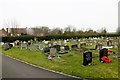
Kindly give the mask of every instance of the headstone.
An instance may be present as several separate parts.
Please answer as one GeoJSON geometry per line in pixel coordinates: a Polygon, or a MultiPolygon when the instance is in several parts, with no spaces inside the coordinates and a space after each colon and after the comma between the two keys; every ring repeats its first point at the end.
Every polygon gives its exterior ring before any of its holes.
{"type": "Polygon", "coordinates": [[[90,64],[91,62],[92,64],[92,52],[86,51],[83,53],[83,65],[85,65],[85,66],[90,64]]]}
{"type": "Polygon", "coordinates": [[[52,44],[50,43],[48,43],[48,47],[52,47],[52,44]]]}
{"type": "Polygon", "coordinates": [[[39,49],[42,50],[43,50],[44,46],[45,48],[44,44],[39,44],[39,49]]]}
{"type": "Polygon", "coordinates": [[[64,44],[67,44],[67,40],[64,40],[64,44]]]}
{"type": "Polygon", "coordinates": [[[59,48],[63,51],[64,50],[64,46],[62,46],[59,48]]]}
{"type": "Polygon", "coordinates": [[[70,50],[69,46],[67,45],[65,46],[64,47],[65,50],[70,50]]]}
{"type": "Polygon", "coordinates": [[[60,45],[55,45],[52,47],[56,48],[57,51],[60,51],[61,50],[60,45]]]}
{"type": "Polygon", "coordinates": [[[78,41],[77,40],[73,40],[73,44],[78,44],[78,41]]]}
{"type": "Polygon", "coordinates": [[[49,53],[50,52],[50,48],[48,47],[44,47],[46,48],[43,48],[44,53],[49,53]]]}
{"type": "Polygon", "coordinates": [[[31,45],[31,41],[28,41],[28,45],[31,45]]]}
{"type": "Polygon", "coordinates": [[[95,50],[99,49],[98,48],[98,45],[95,45],[95,50]]]}
{"type": "Polygon", "coordinates": [[[10,47],[8,43],[6,43],[2,46],[3,48],[3,50],[7,50],[11,48],[10,47]]]}
{"type": "Polygon", "coordinates": [[[25,43],[21,43],[21,50],[26,49],[27,49],[27,44],[25,43]]]}
{"type": "Polygon", "coordinates": [[[37,39],[38,38],[34,37],[34,41],[36,44],[37,40],[37,39]]]}
{"type": "Polygon", "coordinates": [[[112,46],[112,40],[107,40],[107,46],[112,46]]]}
{"type": "Polygon", "coordinates": [[[106,48],[109,49],[114,47],[112,46],[102,46],[102,48],[106,48]]]}
{"type": "Polygon", "coordinates": [[[77,49],[78,47],[78,45],[76,44],[72,45],[71,46],[72,49],[77,49]]]}
{"type": "Polygon", "coordinates": [[[70,42],[70,39],[65,40],[68,42],[70,42]]]}
{"type": "Polygon", "coordinates": [[[53,45],[57,45],[57,44],[56,40],[54,43],[53,41],[53,45]]]}
{"type": "Polygon", "coordinates": [[[57,45],[62,45],[61,41],[58,41],[57,45]]]}
{"type": "Polygon", "coordinates": [[[81,41],[80,46],[82,48],[86,46],[86,43],[82,42],[81,41]]]}
{"type": "Polygon", "coordinates": [[[103,47],[102,44],[98,44],[95,46],[95,50],[100,49],[103,47]]]}
{"type": "Polygon", "coordinates": [[[102,48],[101,50],[100,48],[99,57],[100,62],[104,61],[100,58],[104,58],[102,57],[104,56],[108,57],[108,49],[104,48],[102,48]]]}
{"type": "Polygon", "coordinates": [[[19,46],[20,45],[20,41],[18,40],[16,40],[15,43],[16,46],[19,46]]]}
{"type": "Polygon", "coordinates": [[[0,42],[2,46],[3,45],[6,44],[4,42],[0,42]]]}
{"type": "Polygon", "coordinates": [[[11,49],[14,45],[14,43],[8,43],[8,44],[11,49]]]}
{"type": "Polygon", "coordinates": [[[49,53],[48,59],[58,58],[58,54],[56,48],[51,48],[50,51],[50,55],[49,53]]]}
{"type": "Polygon", "coordinates": [[[15,45],[15,43],[10,43],[8,44],[12,46],[10,47],[14,47],[15,45]]]}

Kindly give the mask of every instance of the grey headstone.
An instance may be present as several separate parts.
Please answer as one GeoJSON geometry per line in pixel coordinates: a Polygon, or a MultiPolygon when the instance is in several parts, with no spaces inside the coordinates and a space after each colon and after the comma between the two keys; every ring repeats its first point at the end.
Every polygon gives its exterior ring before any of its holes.
{"type": "Polygon", "coordinates": [[[48,59],[58,58],[58,54],[56,48],[51,48],[50,51],[50,55],[49,53],[48,59]]]}
{"type": "Polygon", "coordinates": [[[46,46],[43,44],[39,44],[39,49],[42,50],[44,50],[42,49],[46,46]]]}
{"type": "Polygon", "coordinates": [[[21,43],[21,50],[26,49],[27,49],[27,44],[25,43],[21,43]]]}
{"type": "Polygon", "coordinates": [[[8,50],[10,47],[8,43],[6,43],[2,46],[4,50],[8,50]]]}

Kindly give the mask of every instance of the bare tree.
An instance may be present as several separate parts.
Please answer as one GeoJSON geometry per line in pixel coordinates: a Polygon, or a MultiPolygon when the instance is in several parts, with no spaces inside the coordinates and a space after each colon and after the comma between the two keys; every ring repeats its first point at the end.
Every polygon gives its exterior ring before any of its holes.
{"type": "Polygon", "coordinates": [[[12,35],[16,35],[17,34],[17,30],[19,26],[19,25],[16,20],[10,20],[12,21],[7,20],[5,22],[4,20],[4,25],[6,29],[7,33],[11,33],[12,35]]]}
{"type": "Polygon", "coordinates": [[[62,34],[63,33],[63,29],[61,29],[57,27],[58,28],[54,28],[49,32],[52,34],[56,34],[54,35],[58,34],[62,34]]]}
{"type": "Polygon", "coordinates": [[[107,29],[104,27],[101,29],[101,33],[107,33],[107,29]]]}

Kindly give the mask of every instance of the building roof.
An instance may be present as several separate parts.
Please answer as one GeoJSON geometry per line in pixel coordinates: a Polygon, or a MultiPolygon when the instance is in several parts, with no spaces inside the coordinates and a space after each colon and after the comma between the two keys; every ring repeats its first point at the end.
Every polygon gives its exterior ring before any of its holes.
{"type": "Polygon", "coordinates": [[[6,32],[4,28],[3,28],[1,29],[0,30],[0,36],[7,36],[8,32],[7,34],[7,30],[6,32]]]}

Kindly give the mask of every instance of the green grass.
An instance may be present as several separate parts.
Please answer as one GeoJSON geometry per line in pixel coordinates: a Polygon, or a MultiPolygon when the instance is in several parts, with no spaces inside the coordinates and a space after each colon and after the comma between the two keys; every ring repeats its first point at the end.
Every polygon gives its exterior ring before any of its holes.
{"type": "MultiPolygon", "coordinates": [[[[84,66],[82,64],[83,59],[82,52],[72,51],[67,54],[65,54],[59,55],[62,57],[58,59],[48,60],[46,55],[40,51],[31,52],[28,50],[20,50],[19,48],[15,47],[13,48],[6,51],[1,51],[5,54],[19,59],[36,65],[47,68],[48,69],[49,69],[61,72],[72,75],[77,76],[83,78],[118,78],[118,61],[117,59],[113,59],[112,56],[117,56],[117,54],[112,54],[108,57],[113,60],[112,61],[112,62],[108,64],[106,63],[100,63],[99,61],[99,57],[93,58],[93,61],[95,64],[96,65],[84,66]],[[69,54],[70,54],[74,55],[69,57],[67,55],[69,54]]],[[[100,52],[96,50],[97,51],[93,51],[92,50],[93,54],[97,54],[100,52]]]]}

